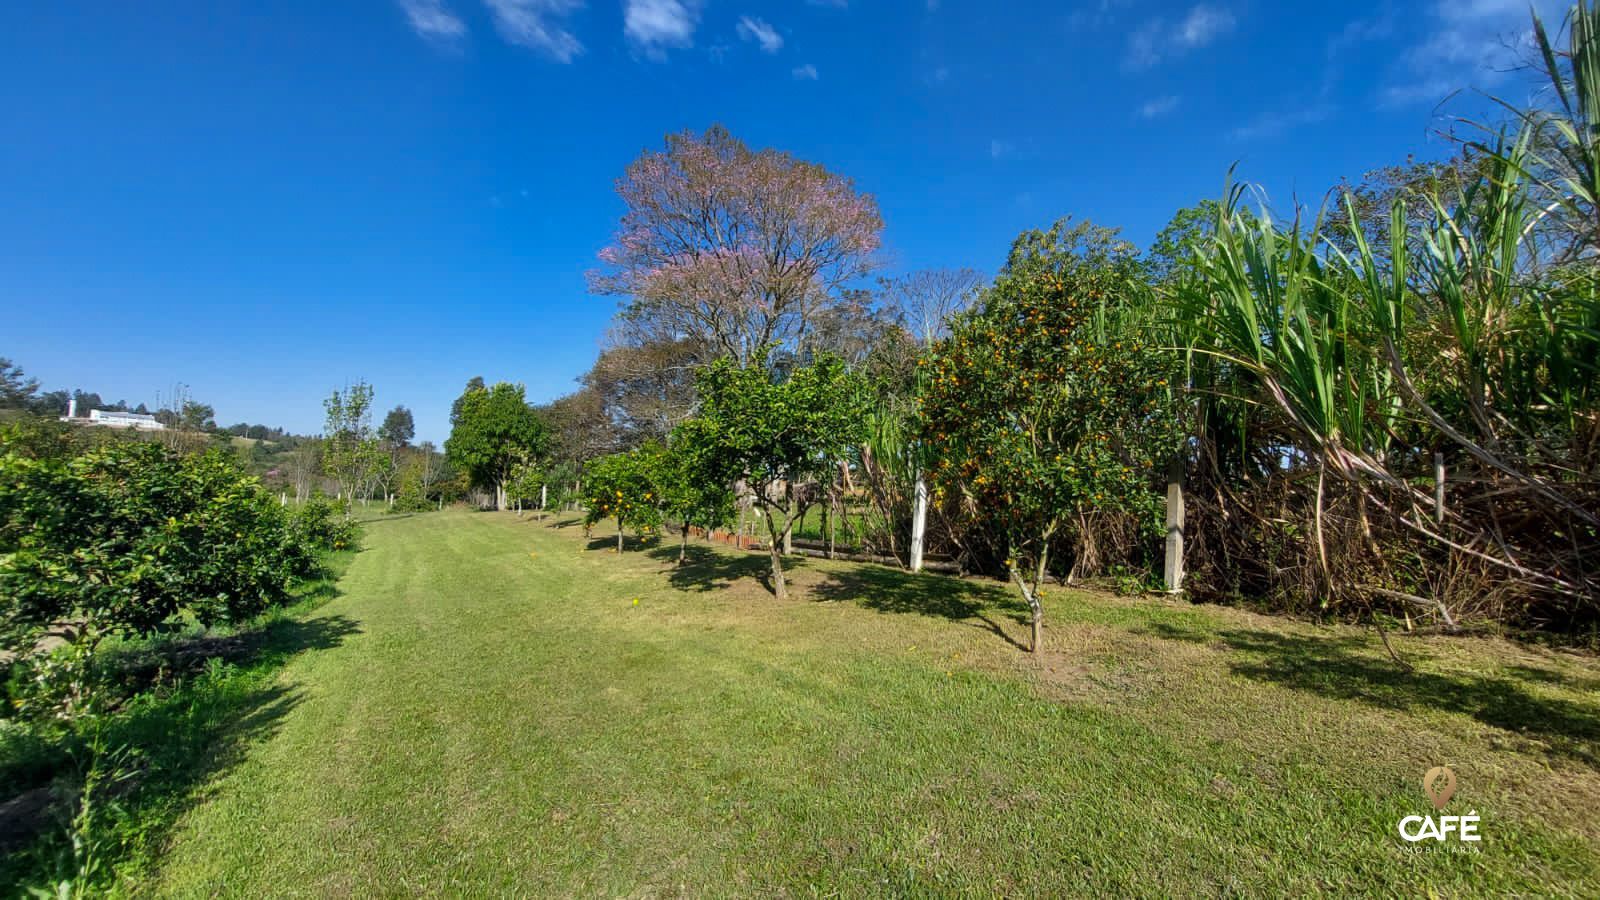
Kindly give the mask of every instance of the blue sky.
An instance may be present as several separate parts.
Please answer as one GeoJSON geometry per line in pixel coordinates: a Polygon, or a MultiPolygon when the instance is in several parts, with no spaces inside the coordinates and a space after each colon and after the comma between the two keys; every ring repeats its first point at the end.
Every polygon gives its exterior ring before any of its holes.
{"type": "MultiPolygon", "coordinates": [[[[320,430],[320,398],[357,377],[375,384],[378,406],[410,405],[423,438],[444,439],[450,402],[471,375],[524,382],[536,401],[566,393],[592,361],[616,300],[586,294],[584,279],[621,212],[611,186],[626,164],[668,132],[721,122],[752,145],[782,147],[850,176],[879,199],[885,217],[888,270],[967,265],[992,273],[1016,233],[1070,213],[1119,227],[1143,245],[1177,208],[1220,193],[1229,164],[1280,202],[1317,202],[1340,177],[1449,150],[1433,131],[1485,105],[1470,95],[1437,109],[1451,89],[1473,86],[1525,100],[1526,84],[1507,68],[1527,20],[1525,0],[1312,4],[1260,0],[1025,2],[1002,0],[469,0],[62,2],[0,8],[0,301],[0,349],[51,388],[77,387],[148,404],[177,381],[217,408],[218,418],[320,430]]],[[[1537,4],[1559,21],[1559,3],[1537,4]]]]}

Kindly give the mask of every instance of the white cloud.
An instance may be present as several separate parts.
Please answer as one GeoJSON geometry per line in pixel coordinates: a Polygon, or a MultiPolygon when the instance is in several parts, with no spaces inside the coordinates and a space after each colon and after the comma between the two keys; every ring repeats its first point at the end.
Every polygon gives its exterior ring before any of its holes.
{"type": "Polygon", "coordinates": [[[793,77],[797,80],[807,80],[814,81],[819,79],[819,73],[815,66],[811,64],[805,64],[792,70],[793,77]]]}
{"type": "Polygon", "coordinates": [[[564,25],[563,18],[584,6],[584,0],[485,0],[493,16],[497,29],[506,41],[542,52],[558,62],[568,63],[584,51],[583,45],[564,25]]]}
{"type": "MultiPolygon", "coordinates": [[[[1387,105],[1440,102],[1452,91],[1472,86],[1492,88],[1533,51],[1529,0],[1439,0],[1418,16],[1422,21],[1414,31],[1427,37],[1402,53],[1402,63],[1378,97],[1387,105]]],[[[1566,0],[1534,0],[1530,6],[1540,15],[1554,38],[1569,4],[1566,0]]]]}
{"type": "Polygon", "coordinates": [[[693,35],[699,19],[699,3],[694,0],[624,0],[624,32],[628,40],[648,56],[655,59],[664,58],[666,49],[691,47],[693,43],[693,35]]]}
{"type": "Polygon", "coordinates": [[[1231,31],[1236,26],[1236,19],[1232,12],[1224,8],[1203,4],[1195,6],[1179,25],[1177,35],[1179,44],[1186,48],[1205,46],[1217,37],[1231,31]]]}
{"type": "Polygon", "coordinates": [[[1337,110],[1332,104],[1320,103],[1283,113],[1271,113],[1260,116],[1250,122],[1231,131],[1229,136],[1235,140],[1247,140],[1276,137],[1291,129],[1320,123],[1332,117],[1337,110]]]}
{"type": "Polygon", "coordinates": [[[1180,97],[1174,94],[1149,100],[1140,106],[1137,113],[1138,117],[1144,119],[1153,119],[1174,112],[1180,103],[1180,97]]]}
{"type": "Polygon", "coordinates": [[[1147,21],[1130,35],[1128,50],[1124,60],[1124,67],[1133,70],[1149,68],[1162,61],[1208,45],[1218,38],[1231,32],[1237,24],[1236,16],[1225,7],[1202,3],[1191,8],[1181,20],[1175,22],[1159,17],[1147,21]]]}
{"type": "Polygon", "coordinates": [[[1097,2],[1085,3],[1073,11],[1067,18],[1067,26],[1074,30],[1097,29],[1110,25],[1115,21],[1121,9],[1128,5],[1129,0],[1097,0],[1097,2]]]}
{"type": "Polygon", "coordinates": [[[743,15],[739,21],[737,27],[737,33],[744,40],[757,42],[763,51],[770,54],[778,52],[784,44],[784,39],[773,26],[761,19],[743,15]]]}
{"type": "Polygon", "coordinates": [[[431,40],[452,41],[465,36],[467,30],[463,21],[444,6],[442,0],[399,0],[399,4],[406,16],[409,24],[418,35],[431,40]]]}
{"type": "Polygon", "coordinates": [[[1348,49],[1367,42],[1385,39],[1392,35],[1394,28],[1394,16],[1392,11],[1386,10],[1383,14],[1372,18],[1358,19],[1350,22],[1336,35],[1327,42],[1327,56],[1332,60],[1348,49]]]}

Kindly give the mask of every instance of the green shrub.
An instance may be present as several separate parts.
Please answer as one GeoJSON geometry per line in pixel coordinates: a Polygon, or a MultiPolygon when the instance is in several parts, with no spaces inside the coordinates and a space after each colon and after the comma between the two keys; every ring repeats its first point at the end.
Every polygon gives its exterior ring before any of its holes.
{"type": "Polygon", "coordinates": [[[292,587],[320,570],[318,551],[345,542],[348,525],[331,526],[319,512],[291,516],[224,452],[184,455],[152,443],[117,442],[69,456],[35,457],[0,442],[0,647],[22,660],[54,661],[32,674],[54,672],[60,691],[38,694],[71,717],[92,698],[88,658],[106,637],[147,635],[197,625],[208,627],[245,621],[290,598],[292,587]],[[65,640],[67,647],[45,654],[47,636],[65,640]]]}
{"type": "Polygon", "coordinates": [[[319,493],[313,495],[294,512],[292,519],[293,530],[303,544],[318,551],[333,551],[352,550],[356,548],[360,531],[358,524],[347,519],[338,504],[319,493]]]}

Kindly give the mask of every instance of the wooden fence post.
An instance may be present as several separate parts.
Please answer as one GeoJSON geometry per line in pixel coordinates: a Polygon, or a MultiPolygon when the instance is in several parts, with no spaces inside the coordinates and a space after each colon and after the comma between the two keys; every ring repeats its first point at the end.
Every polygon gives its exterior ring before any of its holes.
{"type": "Polygon", "coordinates": [[[1166,534],[1164,568],[1164,584],[1168,593],[1180,593],[1183,577],[1184,527],[1184,500],[1182,490],[1185,466],[1181,455],[1170,460],[1167,469],[1166,534]]]}

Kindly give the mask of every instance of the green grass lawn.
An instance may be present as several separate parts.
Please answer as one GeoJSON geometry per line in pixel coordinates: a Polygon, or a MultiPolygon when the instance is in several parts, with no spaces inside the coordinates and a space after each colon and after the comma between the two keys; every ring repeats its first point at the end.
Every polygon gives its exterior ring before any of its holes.
{"type": "Polygon", "coordinates": [[[794,600],[777,604],[756,583],[766,558],[695,544],[693,566],[673,569],[676,547],[609,552],[610,538],[512,515],[451,512],[374,520],[335,597],[300,623],[318,642],[236,697],[212,765],[187,783],[124,876],[129,893],[189,896],[939,894],[1483,893],[1600,894],[1600,666],[1589,658],[1484,639],[1399,638],[1417,672],[1401,675],[1367,631],[1320,627],[1180,602],[1057,592],[1048,601],[1048,654],[1035,661],[1013,644],[1026,638],[1018,606],[1003,586],[811,560],[796,563],[794,600]],[[1484,840],[1475,849],[1402,843],[1393,831],[1401,816],[1431,812],[1419,778],[1437,764],[1452,765],[1460,782],[1447,813],[1479,812],[1484,840]]]}

